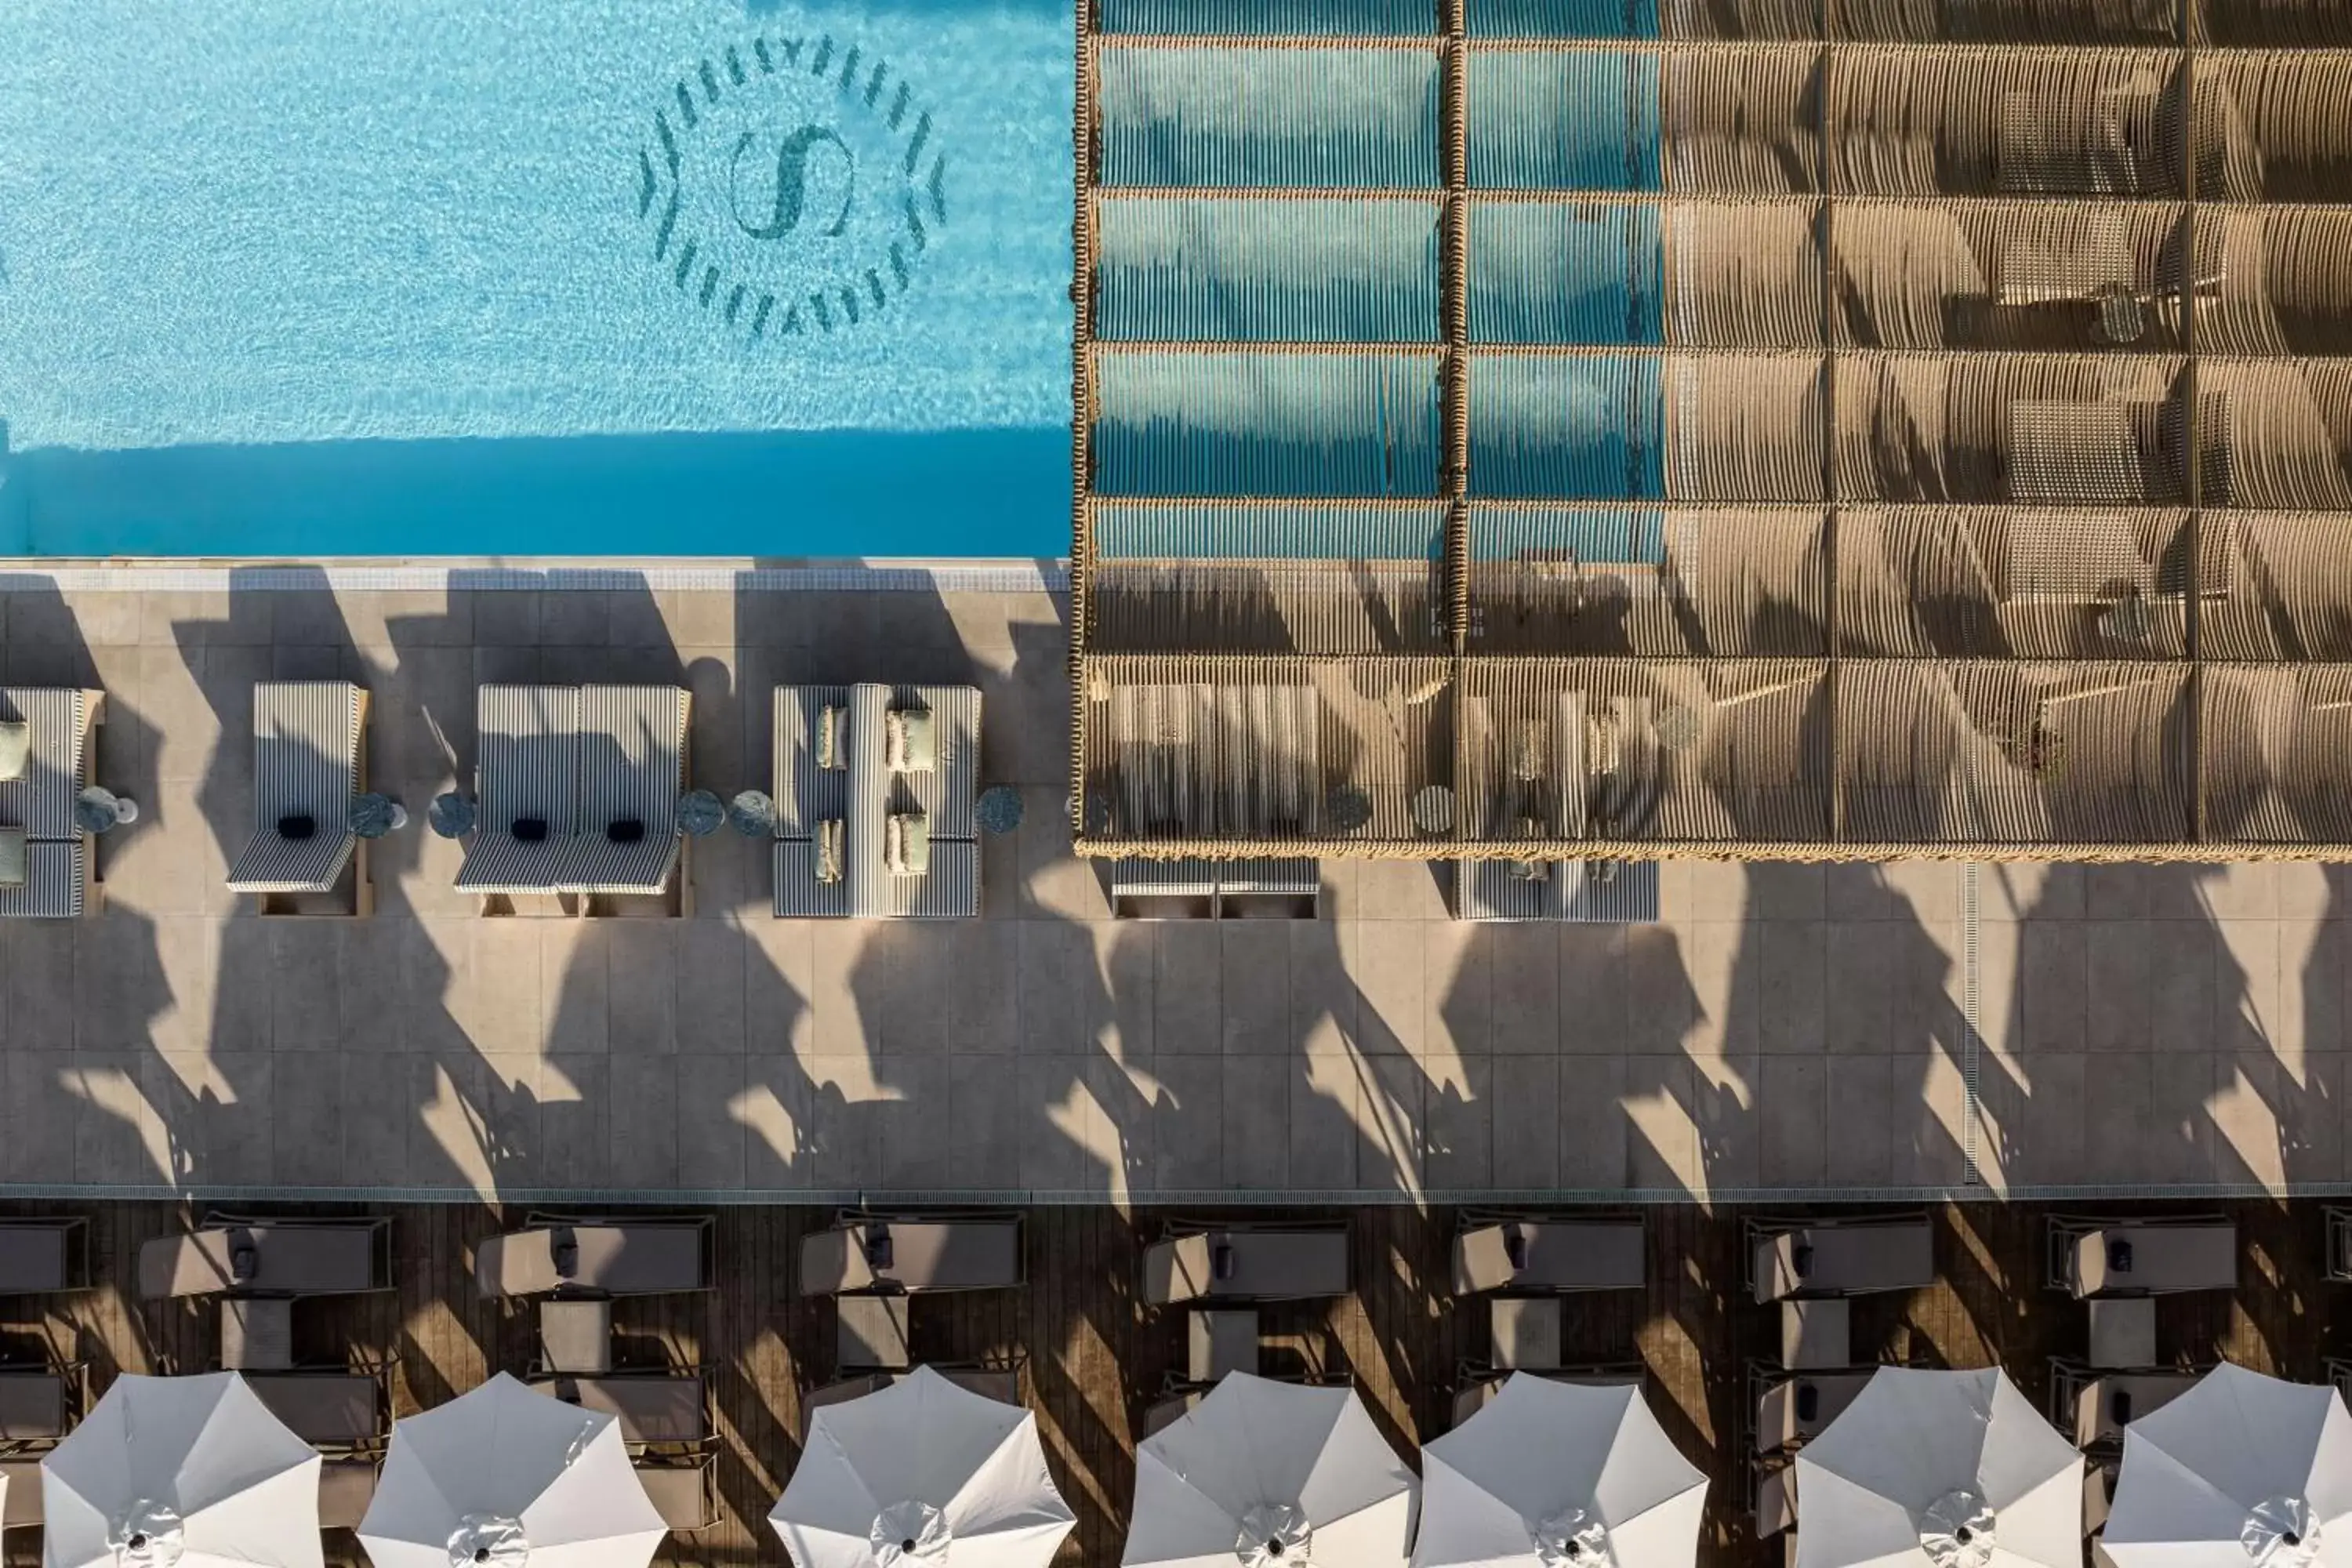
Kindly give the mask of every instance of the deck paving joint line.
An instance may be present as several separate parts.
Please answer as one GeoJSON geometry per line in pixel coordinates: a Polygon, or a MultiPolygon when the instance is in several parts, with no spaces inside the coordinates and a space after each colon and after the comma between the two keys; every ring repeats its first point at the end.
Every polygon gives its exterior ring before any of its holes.
{"type": "Polygon", "coordinates": [[[1972,860],[1960,866],[1962,946],[1962,979],[1964,1110],[1963,1135],[1965,1184],[1972,1187],[1984,1185],[1979,1162],[1978,1126],[1981,1107],[1979,1087],[1979,1054],[1981,1038],[1979,942],[1980,933],[1980,866],[1972,860]]]}

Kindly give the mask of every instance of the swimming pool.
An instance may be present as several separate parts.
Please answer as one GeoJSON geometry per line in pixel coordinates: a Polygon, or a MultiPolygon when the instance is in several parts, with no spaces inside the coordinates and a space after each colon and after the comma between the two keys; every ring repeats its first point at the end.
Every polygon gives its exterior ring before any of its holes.
{"type": "Polygon", "coordinates": [[[766,4],[759,0],[304,1],[13,0],[0,18],[0,555],[1062,555],[1068,537],[1072,13],[1067,0],[766,4]]]}

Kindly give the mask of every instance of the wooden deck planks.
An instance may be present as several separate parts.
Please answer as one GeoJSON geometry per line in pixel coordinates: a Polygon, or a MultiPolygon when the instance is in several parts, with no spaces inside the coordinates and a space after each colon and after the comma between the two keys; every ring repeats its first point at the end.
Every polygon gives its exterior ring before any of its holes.
{"type": "MultiPolygon", "coordinates": [[[[1027,1213],[1025,1289],[929,1297],[915,1304],[916,1352],[924,1359],[1023,1363],[1023,1392],[1077,1522],[1062,1561],[1106,1567],[1118,1563],[1141,1414],[1183,1359],[1182,1313],[1145,1311],[1138,1300],[1141,1248],[1170,1220],[1244,1216],[1053,1206],[1027,1213]]],[[[717,1289],[703,1294],[623,1300],[614,1308],[626,1357],[704,1367],[711,1376],[721,1521],[713,1529],[672,1542],[664,1561],[680,1564],[782,1562],[764,1517],[796,1458],[802,1390],[832,1377],[833,1310],[792,1294],[799,1238],[831,1217],[820,1209],[743,1206],[716,1214],[717,1289]]],[[[1649,1209],[1649,1289],[1569,1299],[1564,1334],[1571,1360],[1643,1364],[1653,1405],[1668,1433],[1714,1481],[1701,1561],[1708,1568],[1766,1568],[1778,1551],[1753,1539],[1743,1514],[1748,1365],[1775,1348],[1777,1317],[1745,1296],[1739,1209],[1649,1209]]],[[[1346,1211],[1358,1289],[1339,1300],[1267,1305],[1268,1371],[1349,1376],[1384,1433],[1404,1448],[1444,1431],[1458,1370],[1487,1351],[1484,1305],[1448,1300],[1453,1212],[1371,1205],[1346,1211]]],[[[306,1304],[298,1317],[298,1352],[307,1359],[388,1359],[398,1414],[436,1405],[501,1369],[523,1373],[534,1350],[531,1310],[479,1299],[468,1272],[474,1246],[522,1216],[472,1204],[394,1209],[395,1290],[306,1304]]],[[[2037,1404],[2046,1397],[2050,1357],[2083,1348],[2084,1308],[2042,1286],[2043,1205],[1986,1205],[1937,1209],[1939,1281],[1931,1290],[1858,1299],[1853,1314],[1857,1354],[1927,1365],[2000,1364],[2037,1404]]],[[[128,1293],[140,1243],[191,1217],[167,1204],[0,1204],[0,1214],[89,1214],[99,1288],[79,1297],[0,1300],[0,1348],[11,1358],[84,1359],[98,1390],[119,1371],[201,1370],[216,1353],[216,1311],[209,1305],[140,1303],[128,1293]]],[[[2312,1381],[2345,1343],[2329,1321],[2352,1289],[2325,1284],[2322,1222],[2316,1204],[2221,1205],[2242,1227],[2242,1289],[2233,1296],[2176,1297],[2159,1304],[2159,1349],[2166,1358],[2201,1363],[2219,1357],[2312,1381]]],[[[17,1531],[5,1543],[8,1568],[37,1562],[37,1538],[17,1531]]],[[[2179,1205],[2110,1205],[2105,1212],[2181,1212],[2179,1205]]],[[[331,1553],[340,1563],[359,1561],[348,1538],[331,1553]]]]}

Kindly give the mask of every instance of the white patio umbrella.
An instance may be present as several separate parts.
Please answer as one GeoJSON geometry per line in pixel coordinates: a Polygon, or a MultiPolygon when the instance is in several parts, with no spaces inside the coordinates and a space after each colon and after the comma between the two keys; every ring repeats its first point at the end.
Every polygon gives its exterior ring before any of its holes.
{"type": "Polygon", "coordinates": [[[2339,1568],[2352,1558],[2352,1417],[2334,1388],[2288,1383],[2226,1363],[2217,1366],[2186,1393],[2126,1426],[2123,1458],[2103,1542],[2116,1568],[2339,1568]]]}
{"type": "Polygon", "coordinates": [[[446,1405],[396,1422],[378,1489],[358,1531],[373,1568],[645,1568],[666,1537],[666,1528],[634,1472],[615,1418],[539,1394],[504,1373],[446,1405]]]}
{"type": "Polygon", "coordinates": [[[276,1417],[236,1373],[173,1377],[121,1375],[85,1418],[42,1462],[45,1568],[205,1568],[238,1563],[270,1568],[317,1568],[322,1562],[318,1510],[320,1455],[276,1417]]]}
{"type": "Polygon", "coordinates": [[[1122,1563],[1129,1568],[1404,1568],[1417,1510],[1419,1486],[1412,1471],[1382,1437],[1351,1389],[1276,1383],[1244,1373],[1226,1375],[1188,1415],[1138,1447],[1135,1504],[1122,1563]]]}
{"type": "Polygon", "coordinates": [[[1707,1481],[1667,1437],[1636,1386],[1585,1387],[1516,1373],[1492,1401],[1456,1430],[1424,1446],[1423,1512],[1412,1558],[1414,1568],[1692,1568],[1707,1481]]]}
{"type": "Polygon", "coordinates": [[[963,1389],[927,1366],[883,1390],[815,1411],[804,1453],[769,1518],[797,1568],[1044,1568],[1072,1528],[1075,1516],[1051,1479],[1032,1412],[963,1389]]]}
{"type": "Polygon", "coordinates": [[[1797,1454],[1798,1568],[2081,1568],[2083,1457],[1996,1369],[1965,1372],[1884,1368],[1877,1371],[1854,1402],[1797,1454]]]}

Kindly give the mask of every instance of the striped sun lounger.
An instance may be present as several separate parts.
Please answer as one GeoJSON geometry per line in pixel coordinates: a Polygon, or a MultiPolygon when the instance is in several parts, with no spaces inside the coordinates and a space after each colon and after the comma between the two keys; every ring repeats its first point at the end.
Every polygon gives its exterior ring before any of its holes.
{"type": "Polygon", "coordinates": [[[91,903],[94,885],[92,844],[75,821],[76,796],[91,780],[95,751],[93,731],[103,716],[104,693],[89,689],[12,688],[0,690],[0,719],[26,723],[29,731],[30,752],[21,778],[0,781],[0,833],[21,841],[26,867],[23,881],[0,886],[0,918],[69,918],[81,915],[91,903]]]}
{"type": "Polygon", "coordinates": [[[575,891],[651,895],[662,892],[678,858],[680,839],[675,825],[677,804],[685,784],[685,757],[691,695],[678,687],[584,687],[580,693],[579,828],[566,885],[575,891]],[[615,842],[609,829],[622,822],[638,823],[642,837],[632,842],[615,842]]]}
{"type": "Polygon", "coordinates": [[[561,889],[577,830],[580,689],[570,686],[484,686],[478,689],[477,792],[480,826],[465,857],[456,885],[459,889],[482,893],[534,893],[561,889]],[[545,825],[545,837],[533,841],[515,837],[515,824],[534,819],[545,825]]]}
{"type": "Polygon", "coordinates": [[[357,840],[349,828],[351,802],[362,786],[362,748],[368,694],[351,682],[269,682],[255,687],[255,826],[252,837],[229,875],[231,891],[257,894],[332,891],[353,854],[357,840]],[[308,818],[313,827],[308,837],[289,837],[283,827],[294,818],[308,818]]]}

